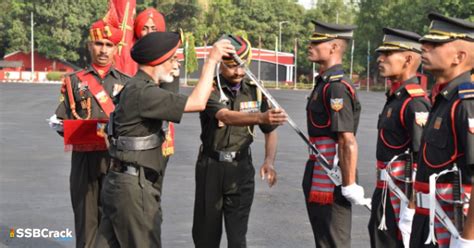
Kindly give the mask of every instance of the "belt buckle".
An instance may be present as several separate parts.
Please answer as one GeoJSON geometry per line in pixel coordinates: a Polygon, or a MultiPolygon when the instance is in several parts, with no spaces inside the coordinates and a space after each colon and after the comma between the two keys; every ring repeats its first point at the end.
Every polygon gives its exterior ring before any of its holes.
{"type": "Polygon", "coordinates": [[[386,169],[380,169],[382,170],[378,170],[379,178],[380,181],[387,181],[388,176],[389,177],[388,173],[386,169]]]}
{"type": "Polygon", "coordinates": [[[236,155],[236,152],[220,151],[219,152],[219,161],[224,162],[233,162],[234,159],[236,155]]]}
{"type": "Polygon", "coordinates": [[[427,194],[421,192],[417,192],[416,195],[416,203],[417,207],[428,209],[430,208],[429,202],[429,198],[428,194],[427,194]]]}

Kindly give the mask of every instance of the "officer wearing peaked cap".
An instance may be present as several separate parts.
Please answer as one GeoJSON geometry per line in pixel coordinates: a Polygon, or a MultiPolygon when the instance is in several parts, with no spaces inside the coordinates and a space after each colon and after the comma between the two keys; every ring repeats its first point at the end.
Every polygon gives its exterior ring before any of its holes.
{"type": "Polygon", "coordinates": [[[406,178],[411,178],[414,166],[412,157],[417,157],[422,131],[427,119],[430,105],[425,92],[419,84],[416,72],[421,63],[421,45],[418,40],[422,37],[410,31],[388,28],[383,28],[384,35],[382,45],[376,49],[378,56],[377,61],[380,74],[391,81],[391,87],[387,94],[387,99],[378,120],[377,148],[376,153],[377,183],[372,198],[372,210],[368,228],[372,247],[401,247],[408,246],[414,209],[409,209],[407,202],[401,202],[388,186],[386,174],[387,171],[401,191],[410,194],[406,197],[411,198],[412,193],[412,183],[406,182],[406,178]]]}
{"type": "Polygon", "coordinates": [[[310,43],[308,47],[308,59],[312,62],[319,64],[320,73],[316,80],[316,85],[309,97],[306,109],[307,115],[307,126],[310,139],[326,158],[331,166],[340,166],[342,174],[342,186],[335,186],[317,160],[314,154],[310,154],[306,166],[302,185],[306,201],[308,213],[317,247],[350,247],[351,235],[351,203],[358,204],[368,204],[370,199],[364,199],[364,189],[356,183],[357,143],[355,136],[359,122],[361,108],[355,88],[349,78],[344,75],[342,60],[348,42],[352,37],[355,26],[332,24],[314,20],[315,29],[310,39],[310,43]],[[338,164],[333,164],[337,155],[341,158],[338,164]]]}
{"type": "Polygon", "coordinates": [[[127,84],[118,97],[119,101],[116,109],[111,115],[107,130],[110,145],[109,150],[112,160],[109,172],[104,181],[101,199],[103,214],[95,247],[161,247],[161,224],[162,220],[161,205],[161,192],[155,186],[163,175],[163,155],[161,147],[164,137],[162,127],[162,121],[180,122],[184,112],[194,112],[203,110],[212,89],[212,79],[214,66],[220,61],[223,56],[227,56],[235,51],[230,43],[224,41],[216,43],[210,52],[209,57],[204,65],[200,80],[189,97],[161,89],[158,85],[163,82],[172,82],[175,68],[179,65],[177,59],[176,52],[181,43],[180,34],[168,32],[154,32],[145,36],[134,45],[131,51],[131,56],[139,65],[139,71],[127,84]]]}
{"type": "Polygon", "coordinates": [[[310,42],[315,43],[319,43],[329,41],[336,39],[340,39],[348,41],[352,39],[353,35],[353,31],[358,27],[354,25],[349,25],[333,24],[320,21],[314,20],[310,22],[312,22],[315,26],[314,32],[310,38],[310,42]]]}
{"type": "Polygon", "coordinates": [[[474,85],[471,81],[470,76],[474,59],[474,23],[462,19],[449,17],[434,13],[427,15],[431,21],[429,32],[421,38],[423,68],[433,74],[436,78],[434,101],[421,140],[418,159],[418,168],[415,185],[416,197],[416,212],[413,220],[410,247],[450,247],[461,248],[474,247],[474,198],[472,194],[474,163],[474,85]],[[429,211],[436,209],[435,201],[446,212],[447,218],[438,218],[439,211],[429,211]],[[450,219],[454,224],[455,228],[442,224],[439,219],[450,219]],[[456,237],[456,233],[460,233],[460,237],[456,237]]]}
{"type": "MultiPolygon", "coordinates": [[[[201,136],[202,144],[196,165],[196,189],[194,209],[193,236],[195,247],[201,248],[219,248],[222,232],[222,223],[224,219],[228,248],[240,248],[247,247],[246,240],[247,227],[253,200],[255,183],[255,171],[252,161],[250,146],[254,138],[254,125],[258,125],[265,136],[265,159],[259,173],[262,178],[267,177],[270,188],[277,180],[274,164],[277,144],[276,126],[286,121],[286,113],[280,109],[270,109],[268,104],[254,84],[245,77],[244,69],[230,57],[225,57],[220,66],[220,72],[214,80],[215,88],[208,101],[205,110],[200,113],[202,132],[201,136]]],[[[225,35],[221,39],[230,40],[236,49],[236,54],[244,61],[251,62],[251,45],[249,41],[239,36],[225,35]]]]}

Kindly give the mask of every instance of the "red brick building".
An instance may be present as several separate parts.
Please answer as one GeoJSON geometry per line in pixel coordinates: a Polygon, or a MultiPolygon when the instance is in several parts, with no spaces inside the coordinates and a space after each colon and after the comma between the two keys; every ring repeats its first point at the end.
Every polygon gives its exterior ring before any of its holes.
{"type": "MultiPolygon", "coordinates": [[[[25,53],[19,51],[4,55],[3,60],[0,60],[0,81],[17,81],[30,80],[32,79],[31,70],[31,53],[25,53]]],[[[34,81],[47,81],[46,76],[48,72],[57,71],[67,73],[72,72],[80,68],[66,61],[57,59],[49,59],[35,51],[34,54],[34,81]]]]}

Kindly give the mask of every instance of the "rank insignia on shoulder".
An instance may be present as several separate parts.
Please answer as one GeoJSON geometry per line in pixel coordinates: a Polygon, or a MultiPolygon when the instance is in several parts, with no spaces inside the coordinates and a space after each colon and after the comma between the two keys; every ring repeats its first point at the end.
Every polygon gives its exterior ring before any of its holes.
{"type": "Polygon", "coordinates": [[[472,134],[474,134],[474,118],[468,118],[469,133],[470,132],[472,134]]]}
{"type": "Polygon", "coordinates": [[[458,94],[460,99],[465,99],[474,98],[474,83],[470,82],[466,82],[468,83],[464,83],[458,86],[458,94]]]}
{"type": "Polygon", "coordinates": [[[425,126],[428,118],[429,112],[415,112],[415,123],[420,126],[422,127],[425,126]]]}
{"type": "Polygon", "coordinates": [[[392,113],[392,108],[389,108],[387,111],[387,116],[386,114],[387,118],[390,118],[392,113]]]}
{"type": "Polygon", "coordinates": [[[406,85],[405,88],[410,96],[412,97],[416,97],[425,96],[426,94],[422,87],[420,85],[416,84],[408,84],[410,85],[406,85]]]}
{"type": "Polygon", "coordinates": [[[343,98],[331,98],[330,101],[331,109],[332,109],[336,112],[340,111],[343,107],[343,98]]]}
{"type": "Polygon", "coordinates": [[[332,75],[329,77],[329,81],[331,82],[336,81],[338,81],[342,79],[344,75],[342,74],[334,74],[336,75],[332,75]]]}

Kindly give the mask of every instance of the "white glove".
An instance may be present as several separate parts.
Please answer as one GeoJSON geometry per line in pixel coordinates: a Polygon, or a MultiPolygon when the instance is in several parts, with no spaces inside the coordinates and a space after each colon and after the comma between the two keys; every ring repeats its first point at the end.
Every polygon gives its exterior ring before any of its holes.
{"type": "Polygon", "coordinates": [[[50,118],[46,120],[51,128],[56,131],[61,132],[63,132],[63,124],[62,120],[58,119],[56,115],[57,114],[53,115],[50,118]]]}
{"type": "Polygon", "coordinates": [[[404,247],[409,247],[411,231],[412,229],[412,224],[415,212],[415,209],[410,209],[406,204],[402,203],[401,205],[400,212],[400,219],[398,225],[398,226],[402,235],[402,236],[404,247]]]}
{"type": "Polygon", "coordinates": [[[452,236],[451,235],[450,246],[448,247],[453,248],[470,248],[474,247],[474,240],[468,240],[464,239],[461,237],[458,239],[457,239],[452,236]]]}
{"type": "Polygon", "coordinates": [[[364,198],[364,191],[363,187],[355,183],[348,186],[342,186],[341,189],[342,195],[348,200],[352,203],[358,205],[370,205],[371,201],[371,198],[364,198]]]}

